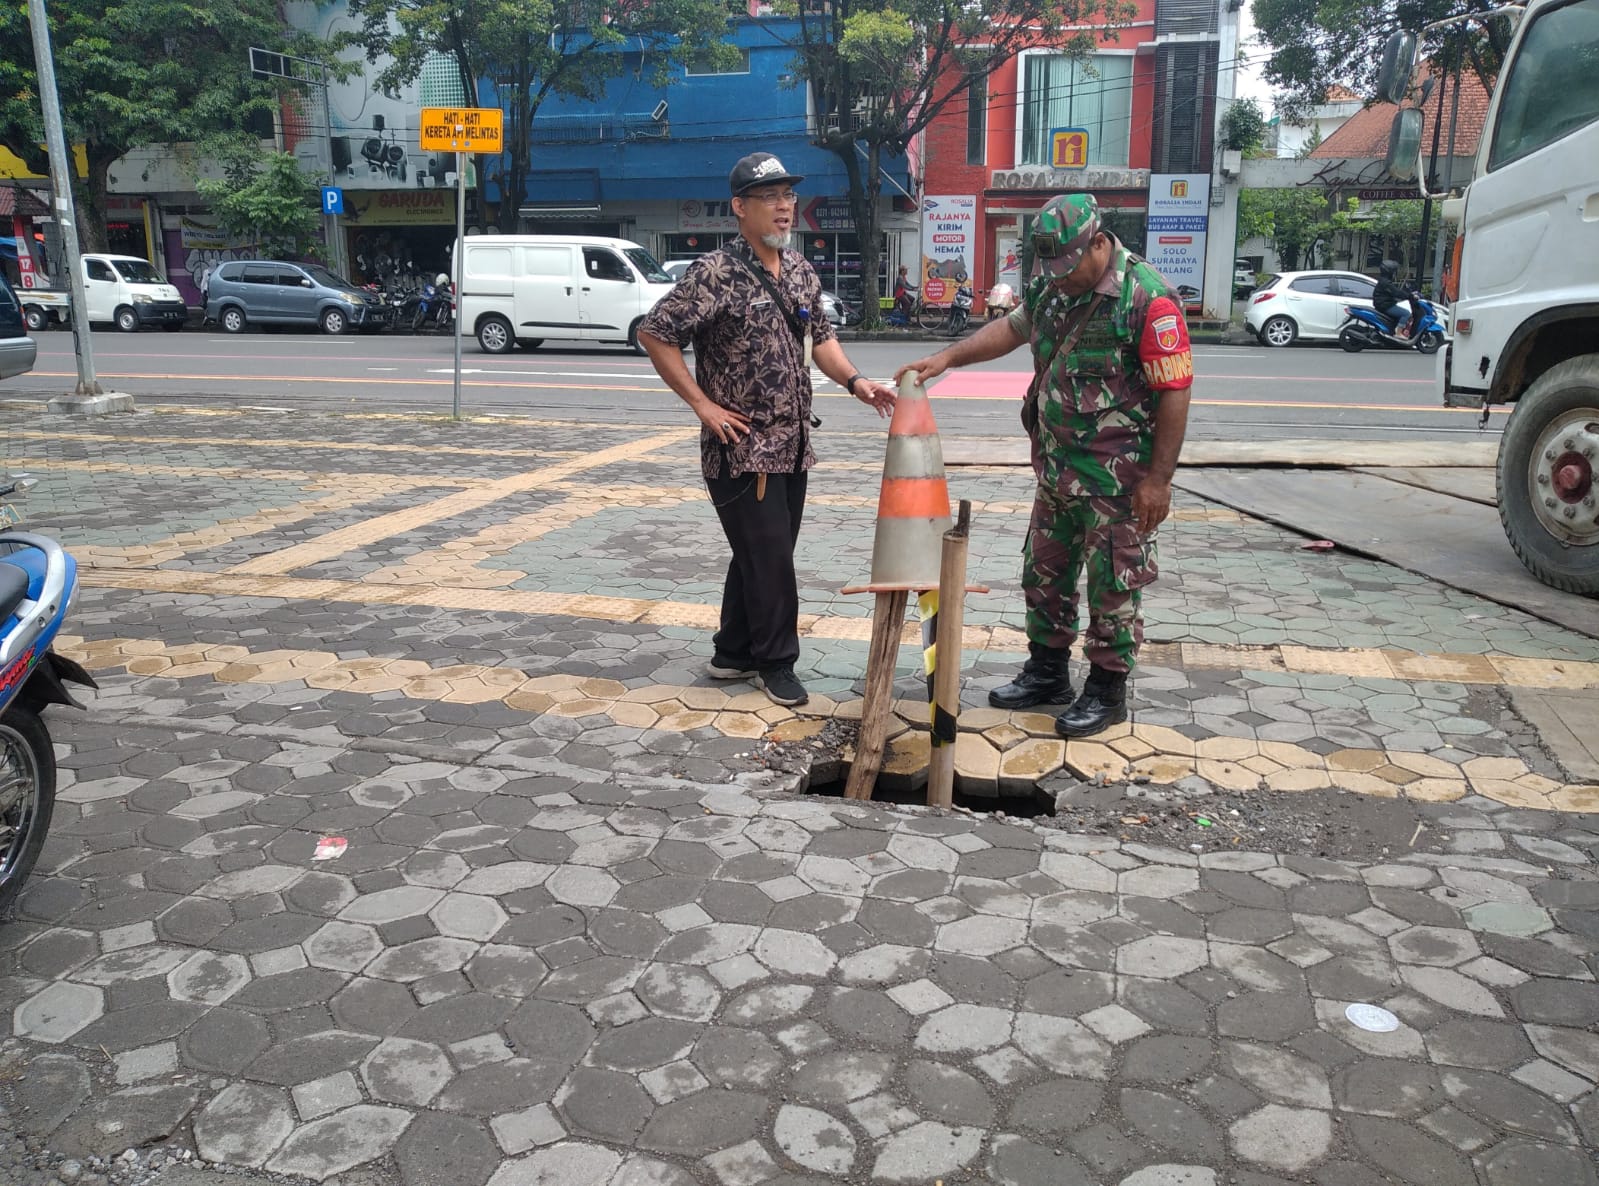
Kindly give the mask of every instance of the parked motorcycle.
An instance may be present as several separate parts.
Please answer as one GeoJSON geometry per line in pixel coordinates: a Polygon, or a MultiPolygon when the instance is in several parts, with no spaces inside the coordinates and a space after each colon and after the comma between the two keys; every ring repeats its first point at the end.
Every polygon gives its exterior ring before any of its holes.
{"type": "MultiPolygon", "coordinates": [[[[0,531],[0,692],[0,919],[6,916],[38,858],[53,812],[56,784],[56,764],[53,743],[40,713],[49,703],[79,706],[64,686],[67,681],[93,688],[97,685],[80,664],[56,654],[50,646],[60,630],[76,590],[76,562],[50,537],[19,531],[0,531]]],[[[0,500],[21,496],[36,483],[32,479],[18,478],[0,488],[0,500]]],[[[11,503],[0,501],[0,525],[12,526],[22,521],[11,503]]]]}
{"type": "Polygon", "coordinates": [[[968,326],[975,295],[971,286],[963,282],[956,290],[943,330],[953,336],[958,336],[965,331],[968,326]]]}
{"type": "Polygon", "coordinates": [[[1418,298],[1413,303],[1413,309],[1419,309],[1419,314],[1413,313],[1410,336],[1401,338],[1395,331],[1395,325],[1387,315],[1373,308],[1360,306],[1345,306],[1346,321],[1340,328],[1338,341],[1344,350],[1354,353],[1370,347],[1388,347],[1416,351],[1425,355],[1435,354],[1445,342],[1447,335],[1441,309],[1430,301],[1418,298]]]}
{"type": "Polygon", "coordinates": [[[1017,296],[1011,285],[1000,283],[993,286],[986,295],[985,301],[987,320],[992,321],[1007,315],[1014,310],[1017,304],[1017,296]]]}
{"type": "Polygon", "coordinates": [[[412,332],[419,333],[434,329],[447,329],[453,325],[454,304],[452,287],[447,274],[439,272],[432,282],[423,287],[419,301],[412,316],[411,325],[412,332]]]}

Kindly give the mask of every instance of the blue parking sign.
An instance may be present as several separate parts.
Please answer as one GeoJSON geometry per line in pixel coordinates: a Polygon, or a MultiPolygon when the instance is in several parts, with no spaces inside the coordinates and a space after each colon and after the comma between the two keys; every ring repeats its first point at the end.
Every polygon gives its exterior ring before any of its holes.
{"type": "Polygon", "coordinates": [[[337,187],[321,187],[322,213],[329,215],[342,215],[344,211],[344,197],[342,189],[337,187]]]}

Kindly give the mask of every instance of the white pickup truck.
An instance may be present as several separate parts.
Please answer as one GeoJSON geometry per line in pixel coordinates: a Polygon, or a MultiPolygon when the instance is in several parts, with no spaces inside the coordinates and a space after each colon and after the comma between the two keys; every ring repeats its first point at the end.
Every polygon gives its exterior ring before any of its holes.
{"type": "MultiPolygon", "coordinates": [[[[108,323],[125,332],[134,332],[148,325],[160,325],[169,332],[182,329],[189,312],[179,292],[147,259],[111,254],[85,254],[80,257],[90,324],[108,323]]],[[[71,316],[69,294],[62,289],[21,289],[19,293],[28,329],[37,332],[55,324],[67,324],[71,316]]]]}

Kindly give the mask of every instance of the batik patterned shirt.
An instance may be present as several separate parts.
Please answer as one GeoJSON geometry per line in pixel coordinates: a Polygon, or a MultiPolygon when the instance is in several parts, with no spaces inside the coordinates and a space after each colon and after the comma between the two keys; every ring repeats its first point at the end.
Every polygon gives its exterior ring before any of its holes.
{"type": "Polygon", "coordinates": [[[1012,327],[1031,342],[1035,369],[1049,363],[1034,409],[1023,409],[1032,441],[1034,467],[1040,481],[1065,496],[1126,496],[1148,474],[1153,450],[1154,419],[1160,391],[1187,389],[1192,383],[1191,349],[1181,302],[1172,287],[1152,266],[1115,241],[1111,263],[1094,291],[1073,297],[1052,286],[1049,276],[1035,277],[1026,288],[1022,304],[1009,316],[1012,327]],[[1082,324],[1096,294],[1100,299],[1091,319],[1082,324]]]}
{"type": "MultiPolygon", "coordinates": [[[[812,387],[803,341],[752,270],[764,267],[747,241],[742,238],[695,261],[669,295],[647,315],[641,328],[661,341],[680,348],[693,343],[696,381],[714,403],[747,416],[752,430],[732,446],[725,446],[706,428],[701,433],[702,466],[706,478],[737,477],[747,473],[792,473],[810,469],[816,461],[810,443],[812,387]]],[[[792,313],[807,320],[815,344],[836,336],[822,309],[820,281],[807,261],[796,251],[782,250],[780,276],[772,280],[792,313]]]]}

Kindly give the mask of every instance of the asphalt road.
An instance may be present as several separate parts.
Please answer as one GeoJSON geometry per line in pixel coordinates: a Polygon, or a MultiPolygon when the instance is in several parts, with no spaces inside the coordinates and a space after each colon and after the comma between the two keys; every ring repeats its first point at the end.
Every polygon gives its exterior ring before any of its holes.
{"type": "MultiPolygon", "coordinates": [[[[150,401],[302,409],[449,412],[452,398],[452,342],[448,337],[397,335],[338,337],[294,333],[229,335],[207,329],[179,334],[95,332],[96,364],[104,386],[150,401]]],[[[1478,414],[1440,407],[1432,387],[1433,359],[1391,350],[1350,355],[1333,346],[1266,347],[1201,345],[1195,347],[1195,398],[1190,434],[1197,439],[1345,438],[1353,440],[1474,439],[1478,414]]],[[[614,417],[631,423],[680,421],[685,414],[645,359],[621,347],[548,345],[537,351],[489,357],[468,338],[463,353],[463,410],[473,413],[614,417]]],[[[932,389],[943,432],[961,435],[1009,435],[1015,430],[1014,407],[1029,378],[1025,350],[939,380],[932,389]]],[[[68,390],[76,374],[69,332],[40,333],[37,371],[0,388],[7,397],[40,396],[68,390]]],[[[866,373],[887,379],[898,365],[937,350],[937,341],[849,342],[850,359],[866,373]]],[[[847,395],[818,375],[818,414],[837,428],[866,423],[866,409],[846,406],[847,395]]],[[[1497,433],[1504,418],[1497,414],[1488,431],[1497,433]]]]}

